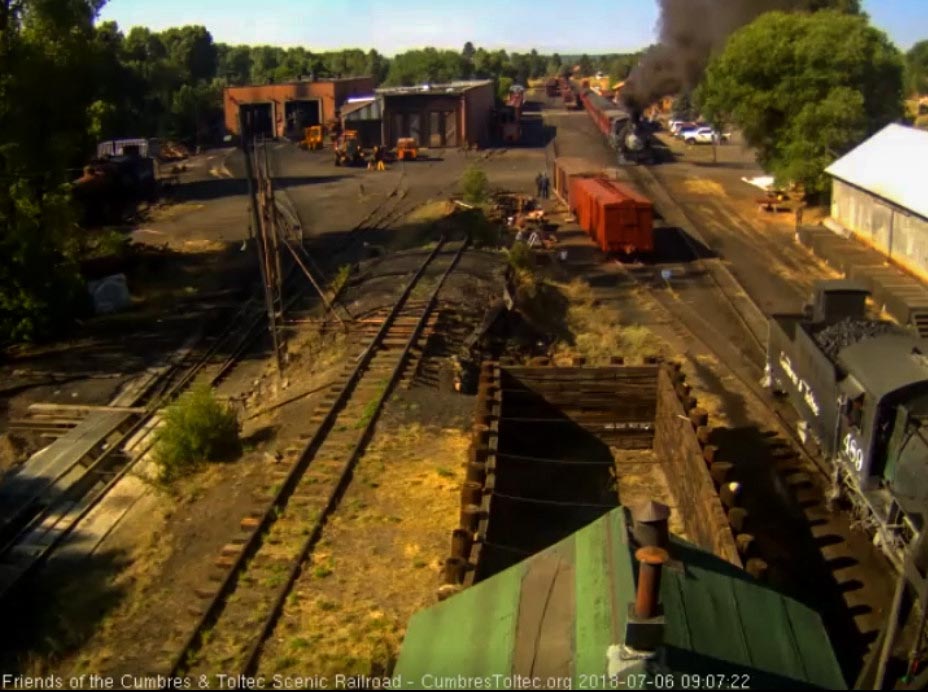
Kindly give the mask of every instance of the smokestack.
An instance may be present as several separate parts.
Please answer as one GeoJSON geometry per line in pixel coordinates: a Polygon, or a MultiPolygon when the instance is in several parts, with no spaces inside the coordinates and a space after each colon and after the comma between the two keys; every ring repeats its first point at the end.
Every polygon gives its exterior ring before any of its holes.
{"type": "Polygon", "coordinates": [[[664,96],[674,95],[691,90],[699,83],[711,56],[722,49],[731,34],[765,12],[777,10],[792,10],[800,7],[803,0],[659,0],[660,14],[657,26],[659,42],[647,51],[630,75],[622,92],[622,100],[628,109],[640,111],[664,96]]]}
{"type": "Polygon", "coordinates": [[[633,526],[632,533],[635,542],[641,547],[653,546],[666,549],[669,541],[669,531],[668,526],[670,511],[669,507],[665,505],[652,500],[648,500],[634,507],[632,511],[633,526]]]}
{"type": "Polygon", "coordinates": [[[668,552],[661,548],[650,546],[638,549],[634,555],[640,564],[635,606],[635,614],[637,618],[644,620],[652,619],[658,615],[658,607],[661,571],[663,565],[669,558],[668,552]]]}

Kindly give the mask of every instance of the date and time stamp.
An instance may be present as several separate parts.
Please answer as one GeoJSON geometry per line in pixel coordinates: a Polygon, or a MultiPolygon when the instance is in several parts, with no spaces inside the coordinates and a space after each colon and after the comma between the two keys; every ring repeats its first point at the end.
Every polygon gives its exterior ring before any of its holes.
{"type": "Polygon", "coordinates": [[[669,673],[661,674],[630,673],[616,676],[598,675],[580,675],[574,680],[568,680],[573,689],[604,690],[748,690],[752,689],[750,674],[669,673]]]}
{"type": "Polygon", "coordinates": [[[570,677],[550,677],[496,674],[483,676],[424,674],[418,680],[405,679],[401,676],[382,677],[338,675],[332,676],[245,676],[241,675],[185,676],[173,677],[128,675],[118,676],[86,675],[67,678],[52,675],[39,679],[20,675],[0,674],[0,689],[68,689],[111,690],[115,689],[174,690],[215,689],[221,690],[304,689],[448,689],[477,690],[482,689],[505,690],[575,689],[580,690],[751,690],[750,674],[644,673],[627,672],[618,675],[580,674],[570,677]]]}

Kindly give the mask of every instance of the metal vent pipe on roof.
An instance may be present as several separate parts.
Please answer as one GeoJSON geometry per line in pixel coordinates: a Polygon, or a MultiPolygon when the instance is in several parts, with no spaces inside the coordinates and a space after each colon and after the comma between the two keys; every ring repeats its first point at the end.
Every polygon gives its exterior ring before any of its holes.
{"type": "Polygon", "coordinates": [[[632,508],[632,536],[635,542],[639,547],[654,546],[661,548],[667,548],[669,541],[669,522],[670,510],[668,506],[652,500],[648,500],[632,508]]]}
{"type": "Polygon", "coordinates": [[[635,556],[640,563],[635,608],[635,616],[645,621],[658,616],[658,606],[662,565],[667,562],[669,558],[667,551],[654,545],[637,549],[635,556]]]}

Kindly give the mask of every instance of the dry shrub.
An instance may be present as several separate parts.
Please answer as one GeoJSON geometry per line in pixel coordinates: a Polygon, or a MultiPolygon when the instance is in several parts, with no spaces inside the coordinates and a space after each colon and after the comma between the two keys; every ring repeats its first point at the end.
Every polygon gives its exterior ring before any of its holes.
{"type": "Polygon", "coordinates": [[[621,323],[620,318],[596,305],[593,292],[589,285],[581,280],[575,280],[567,284],[557,284],[558,288],[569,301],[567,312],[567,327],[573,338],[573,344],[561,342],[556,347],[555,356],[577,355],[582,356],[593,362],[605,362],[612,356],[618,355],[630,360],[639,360],[647,355],[658,354],[666,350],[662,341],[648,328],[634,324],[626,325],[621,323]]]}

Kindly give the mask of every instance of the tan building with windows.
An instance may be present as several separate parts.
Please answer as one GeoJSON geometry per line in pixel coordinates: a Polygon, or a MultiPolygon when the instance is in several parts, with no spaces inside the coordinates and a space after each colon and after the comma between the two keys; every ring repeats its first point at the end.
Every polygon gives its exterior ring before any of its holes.
{"type": "Polygon", "coordinates": [[[377,89],[376,93],[381,104],[381,142],[390,148],[395,147],[398,138],[413,137],[421,146],[430,148],[459,147],[474,145],[484,147],[489,145],[491,137],[491,120],[496,97],[492,80],[474,80],[441,84],[377,89]]]}

